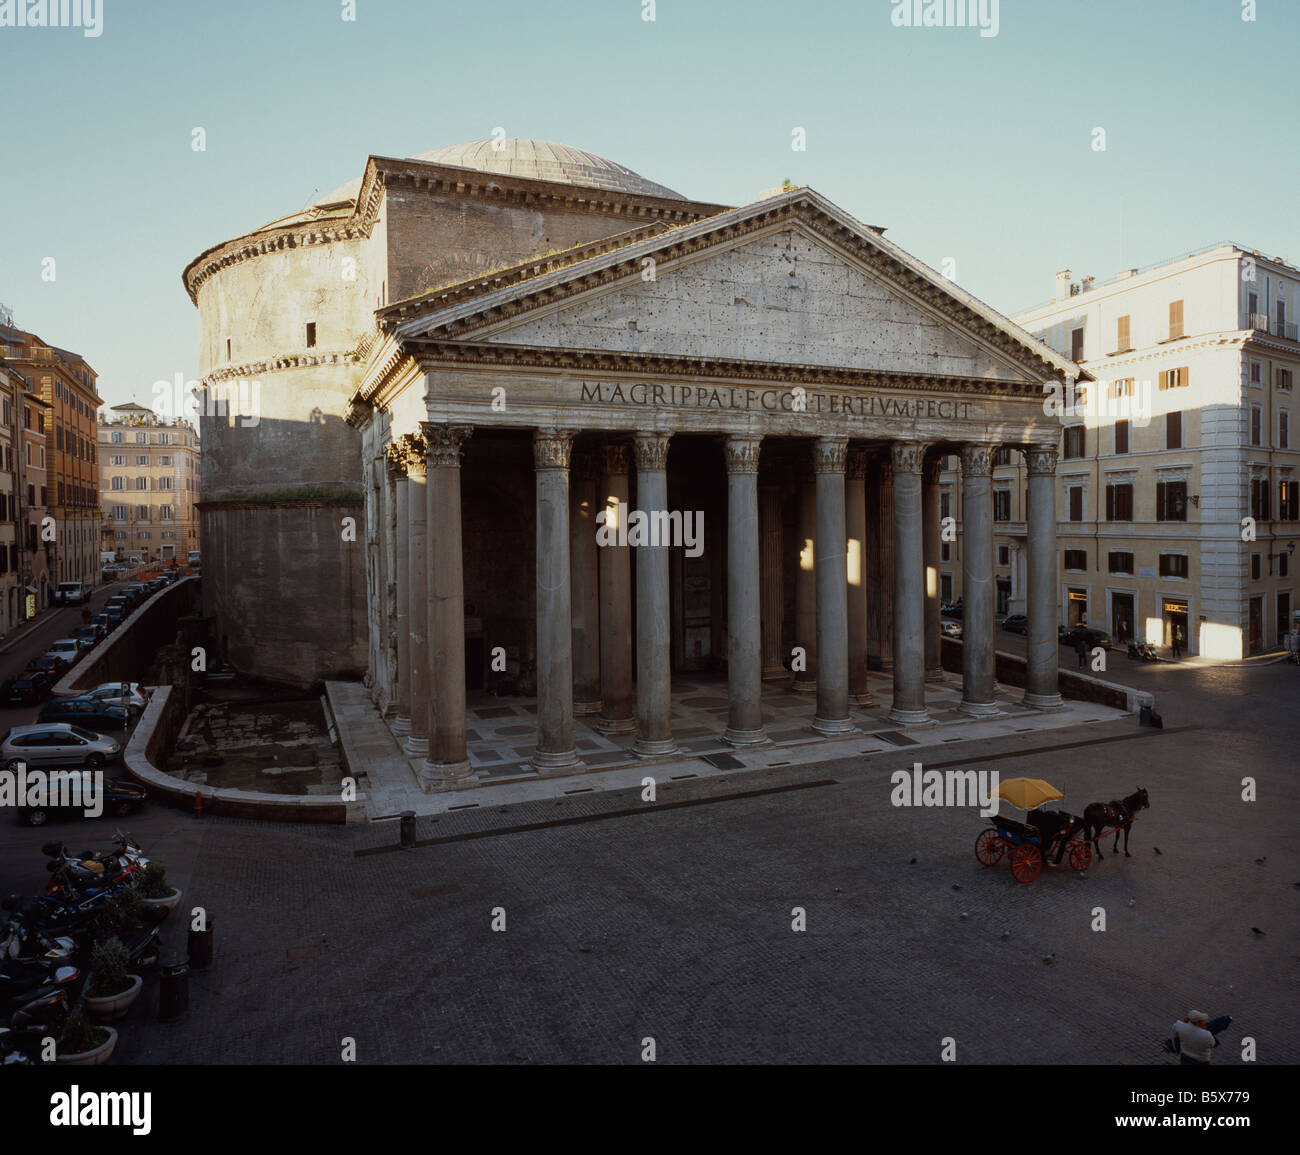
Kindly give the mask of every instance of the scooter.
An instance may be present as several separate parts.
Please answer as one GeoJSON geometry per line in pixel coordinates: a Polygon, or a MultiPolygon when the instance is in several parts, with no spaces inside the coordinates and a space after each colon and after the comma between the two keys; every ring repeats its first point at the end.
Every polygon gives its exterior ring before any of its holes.
{"type": "Polygon", "coordinates": [[[1130,660],[1138,660],[1156,662],[1158,658],[1154,646],[1150,643],[1129,643],[1127,649],[1127,655],[1130,660]]]}

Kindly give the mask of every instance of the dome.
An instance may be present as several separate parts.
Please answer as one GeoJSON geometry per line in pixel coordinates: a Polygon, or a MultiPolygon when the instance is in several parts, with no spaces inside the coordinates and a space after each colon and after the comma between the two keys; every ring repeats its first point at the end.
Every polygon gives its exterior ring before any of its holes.
{"type": "Polygon", "coordinates": [[[682,200],[681,194],[648,180],[623,166],[600,156],[561,144],[527,139],[506,139],[501,141],[481,140],[448,146],[419,154],[409,159],[530,179],[543,180],[625,193],[682,200]]]}

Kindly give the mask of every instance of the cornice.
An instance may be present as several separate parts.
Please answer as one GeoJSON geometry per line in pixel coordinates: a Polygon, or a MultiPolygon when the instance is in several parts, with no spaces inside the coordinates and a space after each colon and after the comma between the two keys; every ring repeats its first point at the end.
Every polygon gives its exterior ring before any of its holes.
{"type": "Polygon", "coordinates": [[[290,354],[213,370],[201,378],[199,384],[206,385],[231,380],[239,380],[253,378],[272,372],[310,367],[328,364],[361,364],[363,359],[356,351],[313,354],[290,354]]]}
{"type": "Polygon", "coordinates": [[[1043,394],[1039,384],[861,370],[822,366],[593,350],[409,340],[405,344],[424,370],[471,365],[494,368],[547,369],[597,374],[606,373],[633,376],[679,376],[784,383],[788,385],[816,385],[967,394],[988,399],[1033,400],[1041,403],[1043,394]]]}
{"type": "Polygon", "coordinates": [[[190,299],[197,305],[197,292],[204,282],[221,269],[267,254],[318,245],[365,239],[370,235],[370,225],[362,226],[355,215],[326,221],[309,221],[249,234],[221,243],[201,253],[183,270],[182,280],[190,299]]]}

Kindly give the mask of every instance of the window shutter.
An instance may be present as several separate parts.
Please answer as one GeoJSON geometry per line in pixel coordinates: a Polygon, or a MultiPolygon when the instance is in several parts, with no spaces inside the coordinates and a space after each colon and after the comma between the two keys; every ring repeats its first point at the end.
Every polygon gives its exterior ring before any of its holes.
{"type": "Polygon", "coordinates": [[[1115,520],[1115,487],[1112,485],[1107,485],[1106,490],[1106,520],[1111,521],[1115,520]]]}
{"type": "Polygon", "coordinates": [[[1165,520],[1165,497],[1166,483],[1162,482],[1158,482],[1156,488],[1156,498],[1157,520],[1165,520]]]}
{"type": "Polygon", "coordinates": [[[1118,332],[1117,351],[1123,351],[1131,348],[1130,341],[1130,316],[1126,315],[1118,318],[1118,332]]]}
{"type": "Polygon", "coordinates": [[[1158,390],[1163,391],[1168,388],[1168,371],[1162,371],[1159,373],[1158,390]]]}

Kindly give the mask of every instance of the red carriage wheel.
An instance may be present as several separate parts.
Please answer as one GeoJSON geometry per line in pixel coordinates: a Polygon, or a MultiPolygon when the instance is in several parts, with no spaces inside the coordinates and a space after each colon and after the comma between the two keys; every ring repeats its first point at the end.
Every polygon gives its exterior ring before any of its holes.
{"type": "Polygon", "coordinates": [[[1084,871],[1091,865],[1092,853],[1091,843],[1080,839],[1070,841],[1069,848],[1069,860],[1071,869],[1080,872],[1084,871]]]}
{"type": "Polygon", "coordinates": [[[1006,845],[994,829],[984,829],[977,838],[975,846],[975,853],[978,860],[985,866],[991,866],[1000,861],[1007,851],[1006,845]]]}
{"type": "Polygon", "coordinates": [[[1011,870],[1014,878],[1021,883],[1027,883],[1033,881],[1040,871],[1042,864],[1042,856],[1037,845],[1023,844],[1013,850],[1011,861],[1011,870]]]}

